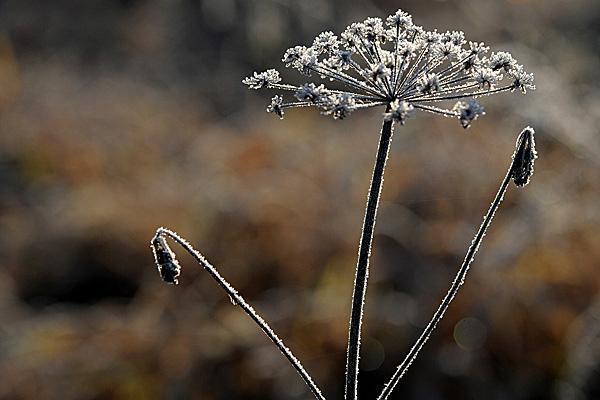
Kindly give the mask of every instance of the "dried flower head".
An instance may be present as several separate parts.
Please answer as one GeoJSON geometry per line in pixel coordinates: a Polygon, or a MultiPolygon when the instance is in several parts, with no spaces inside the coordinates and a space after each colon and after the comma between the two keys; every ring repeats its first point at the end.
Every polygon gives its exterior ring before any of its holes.
{"type": "Polygon", "coordinates": [[[400,9],[384,21],[379,18],[367,18],[364,22],[353,23],[345,29],[339,37],[329,31],[319,34],[310,47],[298,46],[287,49],[282,60],[286,67],[292,67],[308,77],[314,75],[334,83],[335,89],[309,82],[301,86],[280,83],[281,79],[278,72],[271,69],[246,78],[242,81],[252,89],[268,88],[294,92],[297,101],[284,102],[281,96],[275,97],[267,110],[282,118],[284,109],[292,107],[315,106],[323,113],[341,119],[358,109],[385,105],[390,111],[385,116],[404,123],[408,107],[456,118],[466,129],[479,115],[484,115],[482,107],[477,105],[475,98],[497,93],[519,90],[524,93],[535,88],[532,74],[527,73],[508,52],[498,52],[486,57],[489,48],[482,43],[465,41],[464,32],[454,31],[443,32],[427,31],[413,23],[411,16],[400,9]],[[444,103],[462,99],[470,100],[465,103],[460,102],[453,107],[444,103]],[[501,84],[506,79],[507,83],[501,84]]]}

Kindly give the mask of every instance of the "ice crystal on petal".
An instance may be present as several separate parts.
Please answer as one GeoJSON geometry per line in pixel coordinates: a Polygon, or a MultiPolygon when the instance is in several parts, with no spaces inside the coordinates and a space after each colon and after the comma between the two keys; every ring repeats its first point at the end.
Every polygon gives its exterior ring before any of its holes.
{"type": "Polygon", "coordinates": [[[284,102],[282,95],[273,98],[267,110],[281,116],[286,108],[312,106],[337,119],[343,119],[357,109],[384,106],[388,108],[386,118],[403,123],[411,112],[417,110],[457,118],[463,127],[469,127],[473,120],[484,114],[483,109],[478,103],[469,101],[474,98],[504,92],[534,90],[533,75],[526,72],[509,53],[501,51],[485,56],[489,49],[484,43],[466,40],[463,31],[449,31],[441,33],[435,30],[428,31],[414,24],[411,16],[403,10],[399,10],[385,19],[374,17],[350,24],[338,37],[330,30],[317,35],[310,46],[295,46],[286,51],[282,59],[286,67],[292,68],[307,76],[315,76],[337,86],[330,88],[318,83],[310,83],[299,85],[281,84],[278,71],[272,70],[256,73],[242,81],[252,89],[267,88],[291,92],[297,101],[284,102]]]}

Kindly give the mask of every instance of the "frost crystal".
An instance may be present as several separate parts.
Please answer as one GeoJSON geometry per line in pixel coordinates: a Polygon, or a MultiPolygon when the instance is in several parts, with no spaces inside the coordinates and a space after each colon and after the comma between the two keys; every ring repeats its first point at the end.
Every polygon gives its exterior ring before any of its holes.
{"type": "Polygon", "coordinates": [[[466,40],[463,31],[438,32],[425,30],[414,24],[411,16],[400,9],[384,20],[377,18],[367,18],[364,22],[353,23],[344,30],[339,37],[329,31],[318,34],[310,47],[296,46],[287,50],[282,59],[286,67],[293,68],[307,76],[315,75],[327,82],[337,82],[335,89],[314,83],[307,83],[301,86],[280,83],[279,73],[271,69],[244,79],[243,83],[252,89],[267,88],[292,92],[297,101],[284,101],[282,96],[274,97],[267,110],[281,117],[285,108],[312,106],[318,108],[322,113],[338,119],[344,118],[357,109],[384,106],[389,110],[384,117],[403,124],[412,110],[420,110],[455,118],[467,129],[476,118],[485,114],[482,107],[471,99],[496,93],[534,90],[533,75],[526,72],[509,53],[501,51],[485,56],[489,49],[484,43],[466,40]],[[464,100],[452,107],[452,100],[464,100]]]}

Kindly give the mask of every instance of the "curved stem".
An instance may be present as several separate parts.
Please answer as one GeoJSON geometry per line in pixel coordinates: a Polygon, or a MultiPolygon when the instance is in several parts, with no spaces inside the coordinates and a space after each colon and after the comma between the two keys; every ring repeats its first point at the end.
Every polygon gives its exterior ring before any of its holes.
{"type": "Polygon", "coordinates": [[[369,259],[378,206],[382,187],[385,168],[391,142],[393,130],[393,121],[389,120],[383,123],[367,202],[358,255],[349,327],[349,334],[347,354],[346,373],[345,400],[356,400],[357,396],[361,327],[368,276],[369,259]]]}
{"type": "Polygon", "coordinates": [[[325,400],[325,398],[311,377],[301,363],[261,316],[253,308],[220,274],[215,267],[210,264],[201,253],[196,250],[184,239],[174,232],[165,228],[159,228],[151,242],[151,246],[154,252],[156,261],[160,269],[166,263],[174,264],[177,270],[175,274],[170,276],[169,281],[173,283],[177,282],[176,278],[179,273],[179,266],[168,246],[164,240],[163,235],[170,237],[188,252],[211,276],[224,290],[228,295],[233,303],[240,306],[243,310],[260,328],[284,355],[302,378],[317,400],[325,400]]]}
{"type": "Polygon", "coordinates": [[[437,310],[424,330],[386,385],[377,399],[382,400],[388,399],[391,393],[399,381],[404,375],[411,365],[424,345],[428,340],[439,322],[443,317],[449,306],[455,297],[466,276],[470,266],[492,220],[503,199],[505,193],[512,177],[515,163],[515,157],[513,154],[513,160],[487,213],[467,252],[465,258],[452,283],[448,291],[437,310]]]}

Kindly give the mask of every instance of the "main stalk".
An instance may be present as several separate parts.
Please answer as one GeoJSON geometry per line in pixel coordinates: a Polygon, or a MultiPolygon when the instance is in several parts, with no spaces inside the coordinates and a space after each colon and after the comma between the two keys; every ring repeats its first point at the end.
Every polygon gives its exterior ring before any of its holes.
{"type": "Polygon", "coordinates": [[[393,120],[384,121],[381,131],[375,164],[369,190],[358,255],[349,328],[349,334],[347,354],[345,400],[356,400],[358,392],[358,375],[362,318],[364,310],[364,302],[367,286],[370,254],[378,207],[384,178],[384,174],[393,132],[393,120]]]}

